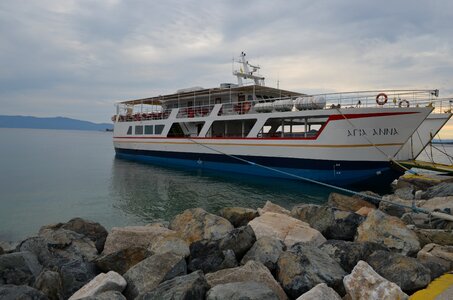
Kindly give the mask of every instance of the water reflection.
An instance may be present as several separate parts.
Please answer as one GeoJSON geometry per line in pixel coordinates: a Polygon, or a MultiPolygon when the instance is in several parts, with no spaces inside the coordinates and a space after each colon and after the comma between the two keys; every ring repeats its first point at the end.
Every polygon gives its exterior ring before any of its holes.
{"type": "Polygon", "coordinates": [[[212,172],[214,171],[181,169],[172,167],[168,168],[125,160],[120,158],[113,159],[111,189],[115,207],[146,222],[164,219],[168,220],[185,209],[196,207],[201,207],[211,212],[216,212],[220,209],[227,206],[239,206],[255,208],[260,207],[268,200],[288,208],[300,203],[324,203],[331,190],[314,185],[296,181],[248,176],[239,174],[212,172]]]}

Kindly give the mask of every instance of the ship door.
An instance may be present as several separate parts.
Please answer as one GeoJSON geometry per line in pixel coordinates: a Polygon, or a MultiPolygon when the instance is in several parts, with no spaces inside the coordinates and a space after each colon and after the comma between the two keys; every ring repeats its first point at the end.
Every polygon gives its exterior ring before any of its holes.
{"type": "Polygon", "coordinates": [[[337,163],[335,162],[333,166],[334,177],[335,176],[341,176],[342,172],[341,174],[341,163],[337,163]]]}

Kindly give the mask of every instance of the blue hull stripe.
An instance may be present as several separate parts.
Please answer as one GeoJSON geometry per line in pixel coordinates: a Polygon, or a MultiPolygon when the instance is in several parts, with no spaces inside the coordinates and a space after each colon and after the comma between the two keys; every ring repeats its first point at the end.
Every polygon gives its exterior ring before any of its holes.
{"type": "MultiPolygon", "coordinates": [[[[238,157],[296,175],[324,182],[342,185],[348,185],[368,181],[374,178],[390,182],[402,173],[393,171],[388,162],[370,162],[318,160],[268,157],[248,156],[238,156],[238,157]]],[[[203,168],[207,169],[242,173],[247,174],[271,177],[294,178],[277,172],[248,164],[225,155],[217,154],[189,153],[143,150],[139,150],[115,148],[118,157],[128,159],[153,163],[166,166],[170,164],[195,168],[203,168]]]]}

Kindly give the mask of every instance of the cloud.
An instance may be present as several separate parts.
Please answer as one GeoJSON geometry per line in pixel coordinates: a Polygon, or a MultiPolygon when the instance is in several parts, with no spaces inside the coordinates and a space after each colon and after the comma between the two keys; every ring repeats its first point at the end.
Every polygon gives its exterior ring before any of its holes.
{"type": "Polygon", "coordinates": [[[0,46],[0,103],[3,114],[21,114],[45,116],[61,115],[100,122],[108,120],[113,112],[113,103],[118,100],[143,97],[170,92],[189,86],[216,86],[221,82],[232,82],[231,69],[231,58],[245,50],[250,60],[261,65],[268,85],[275,86],[279,80],[280,87],[305,92],[337,91],[390,88],[440,88],[442,96],[453,95],[452,77],[453,73],[453,29],[451,25],[453,14],[453,3],[449,1],[382,1],[378,2],[350,1],[290,1],[271,3],[260,1],[139,1],[104,0],[96,1],[74,0],[5,0],[0,3],[0,32],[2,39],[0,46]]]}

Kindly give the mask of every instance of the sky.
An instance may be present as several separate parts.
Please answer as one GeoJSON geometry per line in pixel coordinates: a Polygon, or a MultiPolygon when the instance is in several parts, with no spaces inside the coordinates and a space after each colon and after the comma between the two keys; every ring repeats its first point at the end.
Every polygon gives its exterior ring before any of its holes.
{"type": "MultiPolygon", "coordinates": [[[[114,102],[121,100],[141,98],[174,92],[178,89],[192,86],[215,87],[222,82],[236,82],[231,73],[231,59],[245,51],[251,63],[260,65],[268,86],[276,87],[278,80],[280,88],[307,93],[364,90],[395,89],[439,89],[442,97],[453,96],[453,0],[421,1],[417,0],[371,1],[356,0],[334,1],[264,1],[227,1],[205,0],[196,1],[84,0],[1,0],[0,8],[0,115],[62,116],[98,122],[108,122],[114,111],[114,102]]],[[[449,124],[445,133],[453,139],[453,124],[449,124]]]]}

